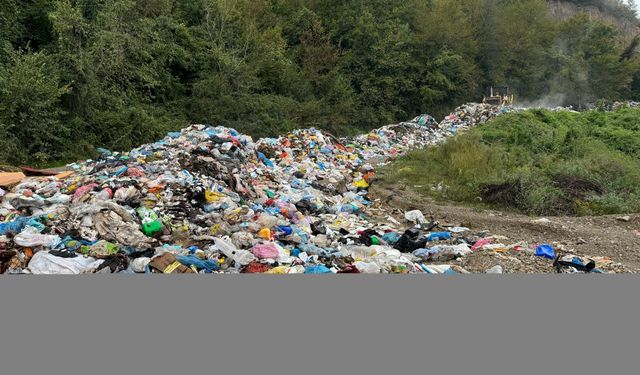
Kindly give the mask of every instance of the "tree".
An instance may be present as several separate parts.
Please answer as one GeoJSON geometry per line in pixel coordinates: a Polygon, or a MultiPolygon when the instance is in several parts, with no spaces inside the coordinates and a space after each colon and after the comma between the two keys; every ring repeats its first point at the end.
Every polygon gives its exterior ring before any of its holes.
{"type": "Polygon", "coordinates": [[[545,79],[548,73],[549,48],[554,37],[554,24],[544,0],[514,0],[507,2],[500,2],[490,1],[491,6],[486,9],[490,14],[485,16],[485,22],[480,36],[485,52],[480,59],[484,60],[481,64],[487,71],[487,86],[505,84],[509,85],[519,98],[526,99],[538,97],[547,91],[549,82],[545,79]]]}
{"type": "MultiPolygon", "coordinates": [[[[314,126],[342,135],[404,120],[424,112],[441,116],[463,102],[480,99],[486,86],[504,83],[516,90],[518,99],[534,99],[551,94],[565,95],[568,104],[595,100],[640,97],[640,71],[634,43],[619,44],[620,37],[611,26],[582,16],[560,23],[551,18],[545,0],[409,0],[403,1],[367,0],[4,0],[0,12],[0,61],[4,94],[0,100],[5,140],[13,142],[0,157],[30,161],[91,156],[95,146],[124,150],[162,136],[167,130],[180,128],[191,122],[229,125],[254,136],[277,135],[295,128],[314,126]],[[27,96],[19,84],[36,86],[34,108],[18,108],[11,98],[27,96]],[[30,131],[41,131],[40,122],[60,133],[35,133],[40,140],[21,147],[30,131]]],[[[572,1],[579,5],[596,6],[615,17],[629,18],[629,7],[620,0],[572,1]]]]}
{"type": "Polygon", "coordinates": [[[43,162],[57,159],[65,154],[65,141],[68,137],[68,130],[63,121],[64,112],[61,108],[60,103],[62,96],[68,92],[68,87],[62,84],[50,60],[44,53],[21,50],[10,52],[8,64],[0,65],[0,136],[2,143],[0,150],[0,159],[16,164],[31,160],[43,162]]]}
{"type": "Polygon", "coordinates": [[[564,23],[561,27],[556,44],[554,59],[556,68],[554,78],[556,86],[552,90],[565,94],[568,103],[578,105],[590,102],[599,98],[620,99],[628,95],[633,76],[633,72],[638,69],[638,60],[629,60],[619,59],[623,47],[616,43],[612,43],[616,36],[617,32],[613,26],[599,21],[589,19],[586,15],[577,15],[564,23]]]}

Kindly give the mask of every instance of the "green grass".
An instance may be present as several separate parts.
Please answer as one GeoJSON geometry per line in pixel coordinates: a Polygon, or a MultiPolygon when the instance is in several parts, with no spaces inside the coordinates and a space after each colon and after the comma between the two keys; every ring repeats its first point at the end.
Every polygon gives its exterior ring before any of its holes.
{"type": "Polygon", "coordinates": [[[382,174],[383,183],[401,181],[437,199],[455,201],[475,205],[515,210],[534,215],[595,215],[640,212],[640,110],[627,108],[611,112],[592,111],[583,113],[557,112],[538,110],[507,114],[450,139],[440,146],[412,152],[386,168],[382,174]]]}

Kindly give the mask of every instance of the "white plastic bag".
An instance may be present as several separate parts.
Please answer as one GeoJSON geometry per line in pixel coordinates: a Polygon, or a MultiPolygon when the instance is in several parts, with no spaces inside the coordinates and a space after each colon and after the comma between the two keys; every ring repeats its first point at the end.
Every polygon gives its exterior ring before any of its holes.
{"type": "Polygon", "coordinates": [[[356,259],[365,259],[370,258],[376,255],[377,251],[374,246],[370,247],[362,246],[345,246],[339,249],[343,256],[350,256],[356,259]]]}
{"type": "Polygon", "coordinates": [[[471,253],[471,250],[467,244],[463,243],[455,245],[442,245],[436,246],[441,250],[432,257],[433,260],[444,261],[450,260],[459,257],[463,257],[471,253]]]}
{"type": "Polygon", "coordinates": [[[414,211],[409,211],[405,213],[405,218],[406,220],[415,224],[422,224],[426,221],[425,220],[423,213],[419,210],[412,210],[414,211]]]}
{"type": "Polygon", "coordinates": [[[146,257],[140,257],[132,260],[130,265],[132,270],[137,273],[144,273],[146,270],[147,265],[150,263],[150,258],[146,257]]]}
{"type": "Polygon", "coordinates": [[[25,247],[36,247],[41,246],[49,248],[52,248],[60,244],[61,240],[60,236],[54,235],[50,235],[40,234],[36,228],[27,225],[23,231],[14,237],[14,243],[20,246],[25,247]]]}
{"type": "Polygon", "coordinates": [[[91,257],[77,256],[73,258],[66,258],[54,256],[47,251],[40,251],[35,253],[28,265],[28,269],[34,274],[79,274],[89,272],[101,264],[104,260],[97,260],[91,257]]]}
{"type": "Polygon", "coordinates": [[[354,263],[355,267],[362,273],[368,273],[373,274],[380,273],[381,269],[379,265],[377,263],[373,262],[366,262],[358,261],[354,263]]]}

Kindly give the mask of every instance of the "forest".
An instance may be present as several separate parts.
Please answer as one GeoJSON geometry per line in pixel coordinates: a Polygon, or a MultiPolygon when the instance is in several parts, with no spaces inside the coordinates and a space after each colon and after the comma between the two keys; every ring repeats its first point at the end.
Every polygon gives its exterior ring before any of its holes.
{"type": "MultiPolygon", "coordinates": [[[[275,135],[297,128],[318,127],[339,135],[351,134],[425,113],[440,116],[465,101],[480,101],[490,85],[508,85],[521,103],[543,101],[550,105],[580,105],[600,100],[640,99],[640,65],[636,50],[639,38],[621,34],[616,25],[579,12],[564,21],[553,18],[546,0],[306,0],[1,0],[0,13],[0,163],[48,165],[94,156],[96,146],[123,151],[195,122],[228,126],[256,137],[275,135]]],[[[637,22],[634,5],[613,0],[569,2],[599,8],[602,12],[637,22]]]]}

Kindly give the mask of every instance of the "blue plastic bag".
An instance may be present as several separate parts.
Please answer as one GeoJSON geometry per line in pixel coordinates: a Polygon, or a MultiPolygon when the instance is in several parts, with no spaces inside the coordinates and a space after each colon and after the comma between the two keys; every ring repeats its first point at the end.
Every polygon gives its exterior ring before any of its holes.
{"type": "Polygon", "coordinates": [[[313,265],[305,268],[305,274],[324,274],[331,273],[330,269],[323,265],[313,265]]]}
{"type": "Polygon", "coordinates": [[[188,267],[194,265],[198,270],[205,269],[209,273],[215,270],[219,270],[219,264],[211,260],[203,260],[194,255],[186,255],[184,256],[176,256],[176,259],[182,264],[188,267]]]}
{"type": "Polygon", "coordinates": [[[427,258],[440,252],[440,248],[438,247],[433,247],[431,248],[423,248],[415,250],[412,254],[418,257],[427,258]]]}
{"type": "Polygon", "coordinates": [[[400,238],[400,234],[396,232],[388,232],[383,235],[382,238],[385,242],[392,245],[396,243],[397,243],[400,238]]]}
{"type": "Polygon", "coordinates": [[[126,166],[124,166],[115,172],[115,176],[121,176],[127,172],[128,171],[128,167],[126,166]]]}
{"type": "Polygon", "coordinates": [[[285,226],[281,225],[277,227],[285,236],[291,235],[293,231],[291,227],[289,226],[285,226]]]}
{"type": "Polygon", "coordinates": [[[451,233],[447,232],[432,232],[434,233],[430,233],[427,239],[429,240],[427,241],[443,240],[447,240],[451,239],[451,233]]]}
{"type": "Polygon", "coordinates": [[[275,166],[273,162],[269,159],[261,152],[257,152],[258,157],[263,163],[265,165],[272,168],[275,166]]]}
{"type": "Polygon", "coordinates": [[[32,218],[26,217],[17,217],[13,222],[0,223],[0,235],[5,235],[8,233],[14,233],[16,234],[21,232],[30,220],[32,218]]]}
{"type": "Polygon", "coordinates": [[[537,247],[535,253],[536,256],[541,256],[548,259],[553,259],[555,258],[555,254],[554,250],[552,246],[548,244],[544,244],[537,247]]]}

